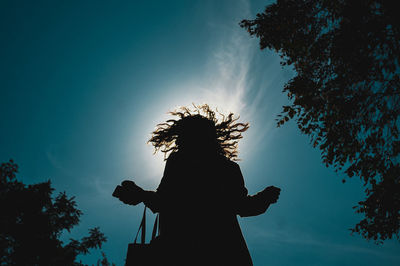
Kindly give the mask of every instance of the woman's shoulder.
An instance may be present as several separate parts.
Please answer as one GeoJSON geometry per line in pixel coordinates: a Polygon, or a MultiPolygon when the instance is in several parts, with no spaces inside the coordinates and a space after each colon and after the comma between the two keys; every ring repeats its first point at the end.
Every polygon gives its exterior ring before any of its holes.
{"type": "Polygon", "coordinates": [[[233,168],[237,168],[239,167],[238,163],[237,163],[234,161],[226,157],[227,156],[220,155],[218,159],[219,159],[219,161],[228,167],[233,168]]]}
{"type": "Polygon", "coordinates": [[[170,153],[167,159],[167,163],[169,163],[169,164],[173,163],[177,161],[181,158],[181,154],[180,156],[179,152],[174,152],[170,153]]]}
{"type": "Polygon", "coordinates": [[[167,161],[168,164],[179,164],[184,163],[184,162],[187,158],[187,156],[181,152],[179,151],[174,151],[168,156],[167,161]]]}
{"type": "Polygon", "coordinates": [[[179,155],[176,155],[179,153],[175,151],[176,152],[171,152],[168,157],[167,160],[174,160],[172,159],[177,158],[175,157],[179,155]]]}
{"type": "MultiPolygon", "coordinates": [[[[223,155],[214,155],[206,158],[202,158],[200,161],[211,163],[215,163],[225,165],[226,167],[235,168],[239,168],[239,167],[238,163],[230,159],[223,155]]],[[[182,152],[176,151],[177,152],[173,152],[168,156],[167,161],[169,164],[178,163],[185,161],[186,161],[191,158],[190,157],[182,152]]],[[[193,160],[197,160],[198,162],[198,159],[192,158],[193,160]]]]}

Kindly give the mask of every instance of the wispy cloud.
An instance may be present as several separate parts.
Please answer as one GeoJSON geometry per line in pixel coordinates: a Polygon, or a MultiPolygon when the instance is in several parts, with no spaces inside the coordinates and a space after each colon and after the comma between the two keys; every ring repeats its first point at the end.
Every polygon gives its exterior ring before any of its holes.
{"type": "MultiPolygon", "coordinates": [[[[265,144],[268,140],[267,136],[275,125],[274,119],[265,119],[265,113],[276,113],[276,102],[273,107],[265,101],[273,83],[277,78],[281,78],[280,71],[276,71],[279,61],[276,57],[262,64],[261,68],[256,64],[261,52],[260,52],[257,40],[250,38],[249,34],[238,25],[241,19],[252,16],[249,1],[240,1],[230,5],[229,18],[218,21],[207,21],[212,36],[218,36],[209,42],[212,46],[204,71],[201,75],[205,79],[198,83],[191,83],[175,84],[171,87],[186,89],[179,89],[171,90],[167,96],[155,104],[151,111],[153,115],[147,123],[152,126],[145,126],[151,130],[156,124],[171,118],[164,113],[174,110],[177,106],[189,106],[193,103],[198,104],[206,103],[224,113],[232,112],[241,117],[241,121],[250,123],[250,129],[245,133],[244,138],[239,145],[240,152],[239,157],[243,159],[256,155],[255,151],[261,145],[265,144]]],[[[153,157],[151,146],[143,146],[143,152],[145,159],[143,165],[146,169],[146,176],[152,176],[150,180],[158,180],[164,166],[162,156],[153,157]]],[[[145,140],[143,137],[143,142],[148,141],[148,133],[145,140]]]]}
{"type": "Polygon", "coordinates": [[[293,228],[291,229],[286,227],[285,230],[268,229],[252,226],[249,230],[249,236],[256,242],[262,239],[262,243],[265,243],[266,238],[268,241],[268,245],[288,245],[297,246],[297,248],[311,246],[315,248],[319,248],[322,250],[329,250],[335,253],[358,253],[372,255],[387,259],[400,260],[400,255],[393,256],[393,255],[380,250],[381,247],[370,243],[363,242],[361,243],[352,239],[347,242],[341,242],[330,239],[324,239],[321,235],[317,235],[311,232],[300,231],[293,228]]]}
{"type": "MultiPolygon", "coordinates": [[[[268,140],[266,137],[275,126],[274,116],[277,112],[279,105],[271,99],[266,101],[266,95],[273,89],[280,92],[280,89],[272,88],[274,81],[283,76],[279,72],[279,60],[277,56],[271,56],[269,61],[263,63],[261,68],[256,63],[261,52],[259,49],[257,40],[251,39],[247,32],[238,25],[240,19],[230,21],[225,24],[212,25],[211,27],[218,27],[217,30],[224,33],[222,37],[218,41],[216,47],[209,60],[208,75],[209,82],[202,88],[200,98],[201,102],[207,103],[225,113],[232,112],[241,116],[241,120],[249,122],[251,126],[240,145],[240,152],[243,157],[247,157],[262,144],[268,140]],[[265,114],[274,113],[270,120],[265,119],[265,114]],[[270,71],[272,65],[274,70],[270,71]]],[[[250,6],[249,1],[241,1],[236,8],[240,18],[251,17],[250,6]]]]}
{"type": "MultiPolygon", "coordinates": [[[[57,177],[52,177],[55,178],[59,177],[74,180],[74,184],[79,183],[80,188],[86,190],[86,192],[90,191],[94,193],[98,197],[105,198],[109,198],[114,186],[116,185],[114,180],[111,179],[106,176],[98,175],[95,173],[88,173],[85,169],[81,169],[76,165],[74,165],[63,160],[53,151],[49,148],[45,153],[48,160],[53,167],[53,168],[57,170],[57,177]]],[[[89,193],[84,193],[84,195],[89,193]]],[[[81,193],[80,197],[82,197],[81,193]]]]}
{"type": "MultiPolygon", "coordinates": [[[[222,111],[229,112],[242,113],[246,107],[246,95],[250,87],[248,73],[254,52],[253,48],[246,33],[238,25],[238,21],[230,21],[226,24],[218,26],[218,31],[225,33],[220,40],[216,40],[216,47],[209,60],[208,75],[208,82],[202,92],[201,99],[210,104],[217,107],[222,111]]],[[[243,0],[238,8],[245,14],[249,13],[249,6],[243,0]]]]}

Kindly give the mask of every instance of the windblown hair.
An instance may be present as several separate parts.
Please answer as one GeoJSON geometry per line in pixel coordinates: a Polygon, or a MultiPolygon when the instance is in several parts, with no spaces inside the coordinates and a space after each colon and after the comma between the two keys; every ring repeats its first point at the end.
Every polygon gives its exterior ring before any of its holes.
{"type": "Polygon", "coordinates": [[[245,131],[249,128],[249,124],[236,122],[240,117],[235,117],[233,113],[229,113],[227,116],[220,113],[218,110],[214,111],[206,104],[197,106],[193,104],[194,110],[187,107],[182,107],[169,113],[179,119],[171,119],[163,123],[158,124],[149,141],[155,148],[154,154],[160,150],[164,155],[165,161],[171,152],[176,152],[182,149],[184,136],[194,125],[200,133],[202,138],[207,139],[212,146],[217,154],[222,155],[231,160],[237,160],[238,150],[237,152],[238,142],[242,137],[241,133],[245,131]],[[216,114],[221,118],[219,120],[216,114]]]}

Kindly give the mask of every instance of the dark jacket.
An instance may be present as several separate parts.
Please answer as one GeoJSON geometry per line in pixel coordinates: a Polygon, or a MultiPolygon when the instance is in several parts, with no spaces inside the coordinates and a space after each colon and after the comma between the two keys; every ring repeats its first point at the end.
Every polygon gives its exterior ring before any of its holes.
{"type": "Polygon", "coordinates": [[[160,241],[163,252],[163,265],[234,265],[247,266],[252,265],[251,258],[237,220],[237,215],[243,216],[254,216],[265,212],[269,204],[259,195],[249,196],[238,164],[222,156],[217,156],[205,158],[186,155],[178,152],[170,155],[167,161],[162,180],[157,190],[145,203],[154,212],[160,212],[160,241]]]}

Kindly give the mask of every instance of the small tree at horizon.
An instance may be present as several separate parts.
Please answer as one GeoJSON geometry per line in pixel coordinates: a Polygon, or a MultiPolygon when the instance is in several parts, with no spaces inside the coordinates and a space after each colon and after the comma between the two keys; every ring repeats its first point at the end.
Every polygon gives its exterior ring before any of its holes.
{"type": "MultiPolygon", "coordinates": [[[[82,213],[77,207],[74,197],[68,197],[65,192],[59,193],[56,197],[52,197],[53,190],[50,181],[31,185],[26,185],[15,178],[19,168],[12,160],[1,164],[0,169],[0,265],[84,265],[77,260],[77,256],[87,254],[92,248],[100,248],[107,239],[97,226],[89,230],[89,234],[79,240],[71,239],[68,244],[60,240],[61,234],[66,231],[70,232],[73,227],[79,224],[82,213]]],[[[103,262],[108,262],[103,254],[103,262]]]]}

